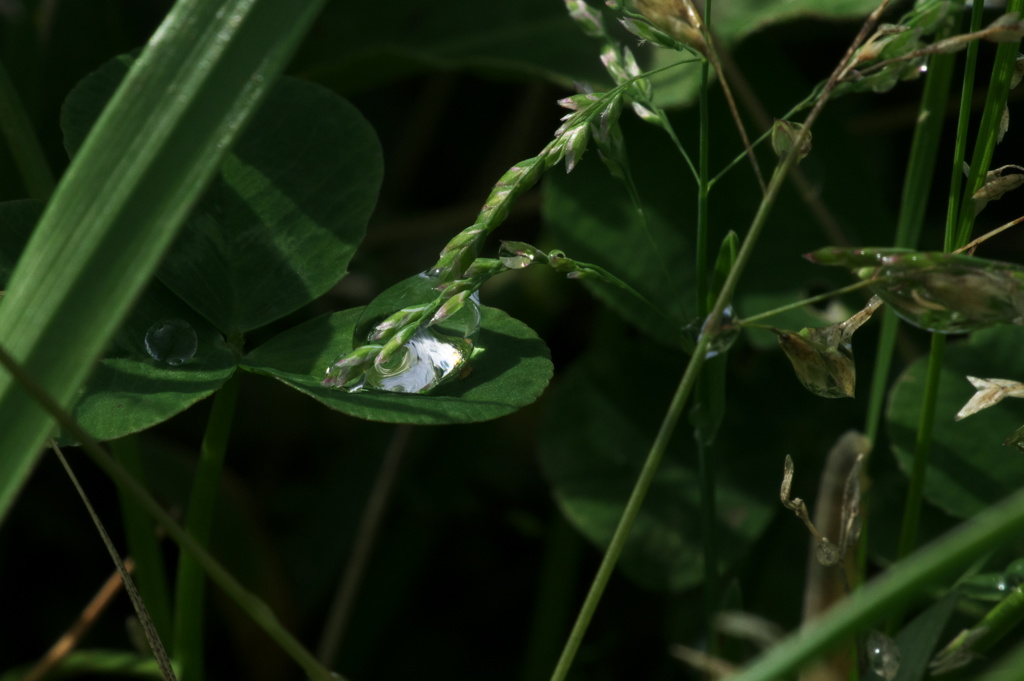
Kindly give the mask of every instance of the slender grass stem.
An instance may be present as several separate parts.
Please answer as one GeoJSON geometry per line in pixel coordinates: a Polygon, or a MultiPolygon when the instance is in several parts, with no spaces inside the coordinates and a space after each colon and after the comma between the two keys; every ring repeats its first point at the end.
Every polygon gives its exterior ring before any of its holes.
{"type": "Polygon", "coordinates": [[[730,681],[772,681],[788,677],[807,662],[831,649],[843,640],[898,608],[902,608],[985,553],[1019,536],[1024,526],[1024,491],[1019,491],[1006,499],[988,508],[933,543],[920,549],[853,593],[848,599],[773,647],[737,675],[730,677],[730,681]]]}
{"type": "Polygon", "coordinates": [[[412,426],[404,424],[396,427],[393,437],[383,457],[377,477],[370,492],[349,560],[343,573],[330,608],[325,626],[317,651],[317,657],[326,666],[332,666],[342,642],[352,609],[389,501],[403,453],[407,446],[412,426]]]}
{"type": "MultiPolygon", "coordinates": [[[[134,576],[139,592],[149,611],[155,627],[160,634],[168,639],[172,633],[172,620],[169,585],[159,538],[152,519],[138,503],[119,488],[118,493],[128,546],[128,551],[137,566],[134,576]]],[[[131,435],[111,442],[110,446],[114,457],[138,481],[146,480],[137,436],[131,435]]]]}
{"type": "MultiPolygon", "coordinates": [[[[738,253],[733,267],[727,276],[707,318],[695,349],[674,394],[621,517],[551,677],[551,681],[563,681],[566,677],[635,520],[686,403],[701,371],[711,342],[718,332],[724,310],[730,304],[740,277],[750,258],[789,171],[797,161],[797,153],[788,153],[777,165],[738,253]]],[[[840,79],[848,71],[851,55],[867,37],[889,2],[884,0],[866,21],[822,91],[821,96],[805,120],[805,132],[810,130],[840,79]]],[[[797,149],[802,145],[798,139],[792,148],[797,149]]]]}
{"type": "MultiPolygon", "coordinates": [[[[205,548],[209,542],[222,471],[239,389],[240,375],[236,372],[215,395],[203,439],[186,516],[185,528],[197,543],[205,548]]],[[[179,561],[175,594],[174,652],[183,676],[190,681],[201,681],[204,675],[203,665],[204,647],[205,576],[201,565],[192,554],[182,551],[179,561]]]]}
{"type": "MultiPolygon", "coordinates": [[[[715,434],[700,427],[697,436],[698,475],[700,480],[701,498],[700,508],[703,561],[705,627],[708,637],[712,636],[713,624],[719,601],[718,572],[718,554],[716,524],[716,480],[714,454],[711,442],[715,434]]],[[[695,277],[698,315],[703,319],[708,313],[710,283],[708,274],[710,166],[710,121],[709,106],[711,66],[709,59],[701,63],[699,110],[699,171],[695,277]]],[[[715,377],[704,374],[699,377],[697,385],[699,408],[710,418],[713,387],[710,383],[715,377]]],[[[710,26],[711,0],[706,3],[704,21],[710,26]]],[[[707,424],[709,418],[702,418],[709,429],[716,426],[707,424]]],[[[715,647],[712,637],[711,650],[715,647]]]]}
{"type": "Polygon", "coordinates": [[[5,348],[0,347],[0,363],[31,398],[56,420],[59,425],[80,443],[80,447],[101,470],[139,503],[183,550],[192,554],[212,581],[216,584],[273,640],[302,668],[312,681],[344,681],[343,677],[332,673],[320,664],[312,654],[283,626],[263,600],[246,589],[181,526],[173,519],[145,489],[92,438],[21,365],[12,358],[5,348]]]}

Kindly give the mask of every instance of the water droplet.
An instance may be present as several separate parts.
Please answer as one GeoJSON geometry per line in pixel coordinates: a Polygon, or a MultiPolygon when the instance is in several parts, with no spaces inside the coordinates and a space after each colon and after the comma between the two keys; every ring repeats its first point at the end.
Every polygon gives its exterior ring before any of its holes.
{"type": "Polygon", "coordinates": [[[543,253],[534,247],[523,242],[506,241],[502,241],[498,253],[499,259],[504,266],[510,269],[522,269],[532,264],[537,260],[541,262],[546,262],[547,258],[543,253]]]}
{"type": "Polygon", "coordinates": [[[145,336],[144,342],[147,353],[155,360],[174,366],[180,365],[190,360],[195,355],[198,345],[198,337],[192,326],[186,321],[176,318],[172,318],[159,321],[151,326],[145,336]]]}
{"type": "Polygon", "coordinates": [[[893,639],[888,636],[877,631],[872,631],[868,633],[866,644],[866,654],[869,666],[872,672],[888,681],[894,679],[899,669],[901,655],[898,647],[893,639]]]}
{"type": "Polygon", "coordinates": [[[399,350],[381,361],[381,354],[366,371],[363,383],[350,391],[373,389],[405,393],[426,393],[447,380],[458,375],[470,356],[473,346],[472,340],[438,333],[431,328],[424,327],[419,329],[399,350]]]}
{"type": "MultiPolygon", "coordinates": [[[[710,340],[705,358],[709,359],[729,350],[740,334],[740,328],[732,323],[735,316],[731,305],[726,307],[723,311],[720,323],[717,331],[710,340]]],[[[697,337],[699,342],[700,336],[697,337]]]]}

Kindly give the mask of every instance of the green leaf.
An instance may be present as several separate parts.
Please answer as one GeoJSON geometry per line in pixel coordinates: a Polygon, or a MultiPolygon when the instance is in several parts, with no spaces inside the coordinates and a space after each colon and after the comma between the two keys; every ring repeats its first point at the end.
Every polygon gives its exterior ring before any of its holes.
{"type": "Polygon", "coordinates": [[[91,376],[73,411],[76,421],[98,440],[108,440],[144,430],[168,419],[219,389],[235,370],[237,363],[235,355],[216,329],[158,282],[154,281],[114,339],[110,348],[91,376]],[[172,363],[182,358],[169,357],[162,360],[152,356],[146,341],[153,327],[169,320],[188,325],[178,334],[194,333],[197,344],[194,354],[178,364],[172,363]]]}
{"type": "Polygon", "coordinates": [[[351,393],[321,385],[327,366],[352,349],[354,329],[364,308],[357,308],[319,317],[280,334],[247,355],[242,362],[243,368],[276,378],[334,409],[359,418],[396,423],[429,424],[467,423],[493,419],[513,412],[537,399],[551,378],[552,368],[547,347],[526,325],[493,308],[481,307],[482,319],[476,354],[470,362],[471,373],[466,377],[440,386],[428,395],[369,392],[351,393]]]}
{"type": "Polygon", "coordinates": [[[900,631],[895,640],[901,655],[900,667],[894,681],[918,681],[928,676],[928,667],[945,626],[953,612],[960,595],[956,590],[951,590],[943,597],[917,616],[900,631]]]}
{"type": "MultiPolygon", "coordinates": [[[[541,464],[560,508],[569,521],[597,547],[606,547],[619,521],[661,416],[651,405],[666,405],[672,393],[671,379],[683,370],[678,359],[667,360],[662,349],[636,343],[630,348],[628,364],[622,364],[622,357],[589,355],[569,369],[553,388],[546,407],[541,437],[541,464]],[[615,365],[639,372],[643,366],[651,369],[641,377],[622,370],[608,371],[615,365]]],[[[696,458],[690,437],[670,444],[624,549],[619,565],[630,578],[649,588],[678,592],[700,583],[703,578],[703,547],[700,526],[700,481],[696,470],[690,466],[696,458]]],[[[747,494],[720,465],[717,510],[722,569],[739,561],[767,525],[775,509],[772,501],[778,497],[747,494]]]]}
{"type": "MultiPolygon", "coordinates": [[[[0,311],[0,343],[62,406],[70,406],[98,358],[149,280],[204,186],[215,173],[223,155],[257,107],[316,14],[323,0],[282,3],[272,0],[181,0],[174,6],[106,108],[60,182],[11,277],[0,311]]],[[[53,421],[4,371],[0,376],[0,514],[5,515],[32,467],[53,421]]]]}
{"type": "MultiPolygon", "coordinates": [[[[976,332],[965,342],[947,346],[937,402],[932,449],[924,490],[925,499],[952,515],[966,519],[1024,485],[1024,460],[1015,449],[1003,445],[1004,440],[1024,421],[1024,411],[1017,400],[1007,400],[958,422],[953,417],[975,392],[965,376],[1017,379],[1024,377],[1024,356],[1020,352],[1024,339],[1024,328],[1003,327],[976,332]]],[[[899,378],[891,390],[887,418],[894,452],[904,473],[911,469],[928,358],[921,358],[914,362],[899,378]]]]}
{"type": "MultiPolygon", "coordinates": [[[[275,86],[241,138],[223,160],[219,172],[197,206],[158,272],[159,279],[231,337],[278,319],[325,293],[341,278],[363,235],[382,181],[382,153],[374,131],[357,110],[345,100],[315,84],[284,77],[275,86]]],[[[131,59],[123,56],[109,62],[81,82],[70,95],[63,111],[66,144],[72,153],[130,67],[131,59]]]]}

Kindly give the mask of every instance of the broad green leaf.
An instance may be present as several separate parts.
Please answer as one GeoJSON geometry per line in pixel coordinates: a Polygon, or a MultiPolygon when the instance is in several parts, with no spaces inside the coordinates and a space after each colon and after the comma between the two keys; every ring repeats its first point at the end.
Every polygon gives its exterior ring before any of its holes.
{"type": "MultiPolygon", "coordinates": [[[[977,332],[964,342],[949,345],[946,350],[937,403],[932,447],[924,492],[928,501],[956,517],[968,518],[1024,485],[1024,459],[1015,448],[1004,446],[1003,441],[1024,422],[1024,410],[1017,400],[1007,400],[960,421],[954,421],[955,415],[976,391],[965,376],[1024,378],[1024,357],[1019,350],[1024,344],[1024,328],[1002,327],[977,332]]],[[[890,436],[897,459],[905,473],[911,469],[920,408],[923,398],[927,357],[917,360],[901,375],[891,390],[887,415],[890,436]]]]}
{"type": "MultiPolygon", "coordinates": [[[[181,0],[171,10],[105,109],[61,180],[13,274],[0,308],[0,344],[64,407],[71,404],[94,365],[152,275],[204,186],[216,171],[224,153],[258,106],[322,4],[322,0],[282,3],[271,0],[181,0]]],[[[51,418],[4,372],[0,374],[0,496],[0,517],[8,510],[37,457],[52,424],[51,418]]]]}
{"type": "MultiPolygon", "coordinates": [[[[628,358],[589,355],[568,370],[553,388],[547,403],[541,438],[541,463],[558,505],[568,520],[598,547],[606,547],[615,530],[661,418],[660,409],[670,401],[673,378],[681,373],[681,362],[666,359],[661,349],[637,347],[630,350],[628,358]]],[[[700,583],[703,578],[703,551],[700,524],[700,492],[692,438],[683,434],[669,448],[636,521],[619,563],[624,572],[642,585],[659,590],[680,591],[700,583]]],[[[743,490],[723,467],[719,467],[718,507],[719,519],[717,540],[724,570],[743,556],[771,519],[778,497],[775,481],[772,494],[754,496],[743,490]]]]}
{"type": "Polygon", "coordinates": [[[219,331],[165,288],[160,282],[154,281],[135,307],[88,381],[72,413],[78,423],[97,439],[108,440],[144,430],[168,419],[213,393],[230,377],[237,365],[236,357],[219,331]],[[162,355],[153,339],[160,325],[168,322],[181,326],[172,330],[174,335],[194,338],[196,345],[193,353],[162,355]]]}
{"type": "Polygon", "coordinates": [[[636,326],[664,343],[677,348],[683,346],[684,327],[694,322],[696,311],[692,293],[694,287],[692,246],[688,230],[679,227],[682,216],[688,215],[685,200],[680,200],[679,183],[689,181],[680,164],[659,162],[635,167],[636,180],[645,201],[646,221],[638,212],[624,186],[609,175],[596,158],[587,158],[569,176],[557,171],[548,174],[543,208],[545,220],[553,232],[552,243],[569,257],[601,266],[643,295],[662,315],[637,302],[635,297],[617,287],[592,279],[584,279],[582,283],[599,299],[636,326]]]}
{"type": "Polygon", "coordinates": [[[470,361],[471,372],[465,377],[440,386],[428,395],[369,392],[351,393],[321,385],[327,366],[352,349],[353,333],[363,309],[357,308],[319,317],[281,334],[249,353],[242,361],[243,368],[276,378],[332,408],[359,418],[396,423],[431,424],[464,423],[488,420],[509,414],[537,399],[551,378],[552,368],[547,347],[527,326],[497,309],[482,307],[482,320],[476,355],[470,361]]]}
{"type": "Polygon", "coordinates": [[[952,589],[942,598],[918,615],[901,630],[895,639],[901,655],[899,670],[894,681],[918,681],[928,676],[928,666],[935,652],[943,631],[954,610],[960,595],[958,591],[952,589]]]}
{"type": "MultiPolygon", "coordinates": [[[[341,278],[363,235],[382,180],[382,155],[374,130],[350,103],[320,86],[284,77],[275,86],[241,138],[221,162],[220,171],[196,207],[158,272],[159,279],[231,337],[273,321],[324,294],[341,278]]],[[[119,56],[85,79],[71,92],[63,112],[66,144],[72,154],[131,64],[130,58],[119,56]]]]}

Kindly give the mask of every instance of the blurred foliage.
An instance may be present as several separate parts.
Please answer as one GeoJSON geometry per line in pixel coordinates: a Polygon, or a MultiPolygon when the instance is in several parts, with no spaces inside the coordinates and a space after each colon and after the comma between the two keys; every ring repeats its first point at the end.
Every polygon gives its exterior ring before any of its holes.
{"type": "MultiPolygon", "coordinates": [[[[547,675],[600,557],[597,545],[606,540],[685,359],[667,344],[664,320],[649,320],[616,294],[583,287],[541,267],[489,281],[482,301],[529,326],[549,346],[555,378],[537,402],[494,421],[413,429],[335,668],[357,681],[439,675],[449,678],[524,679],[547,675]]],[[[559,1],[451,5],[331,3],[295,60],[292,73],[346,96],[375,129],[384,152],[384,185],[366,236],[340,284],[296,312],[267,315],[246,339],[285,357],[291,328],[370,302],[375,294],[430,265],[449,238],[470,223],[498,176],[545,145],[563,112],[554,104],[574,81],[603,81],[597,50],[572,24],[559,1]]],[[[246,585],[261,594],[304,641],[316,641],[394,427],[341,414],[266,376],[246,374],[211,548],[246,585]]],[[[775,510],[784,454],[798,461],[794,488],[811,499],[826,453],[838,434],[863,422],[864,400],[819,400],[802,389],[772,337],[750,332],[729,353],[726,414],[715,444],[721,479],[724,575],[730,607],[753,611],[789,629],[800,622],[807,535],[775,510]]],[[[593,150],[571,176],[557,175],[521,201],[484,255],[496,255],[499,238],[522,240],[603,266],[667,309],[677,325],[693,321],[689,287],[697,187],[663,134],[625,114],[622,128],[647,219],[638,218],[626,189],[608,177],[593,150]]],[[[694,443],[682,426],[648,510],[588,633],[571,679],[692,678],[665,653],[670,642],[698,643],[704,635],[694,512],[694,443]]],[[[0,531],[0,597],[9,626],[0,641],[0,671],[31,663],[63,632],[111,569],[102,548],[56,461],[46,456],[0,531]]],[[[146,41],[170,3],[153,0],[97,0],[92,3],[16,1],[0,4],[0,52],[56,170],[66,165],[59,125],[61,101],[83,76],[146,41]]],[[[835,101],[814,130],[814,151],[800,166],[849,243],[883,245],[892,241],[900,184],[920,88],[912,82],[885,94],[855,94],[835,101]]],[[[1018,334],[999,332],[951,342],[940,400],[936,466],[946,474],[929,479],[923,535],[934,536],[964,517],[1020,485],[1019,453],[1001,442],[1023,419],[1009,402],[960,424],[950,419],[972,392],[963,375],[1008,375],[1020,364],[1018,334]]],[[[732,56],[768,112],[780,116],[825,77],[856,31],[857,22],[801,19],[775,25],[758,18],[736,36],[732,56]]],[[[830,241],[795,191],[786,189],[736,294],[736,310],[744,316],[844,284],[843,272],[810,265],[799,256],[830,241]]],[[[917,402],[928,339],[916,329],[903,330],[897,355],[902,369],[888,409],[896,458],[883,440],[870,463],[871,556],[883,566],[893,553],[917,402]]],[[[215,592],[209,619],[210,678],[293,679],[299,675],[275,648],[215,592]]],[[[146,459],[147,485],[170,508],[182,508],[209,404],[203,402],[138,436],[146,459]]],[[[748,166],[740,163],[716,185],[711,197],[711,244],[718,244],[730,229],[743,233],[761,197],[748,166]]],[[[124,622],[131,608],[119,597],[82,644],[89,649],[131,649],[124,622]]],[[[718,89],[712,89],[712,168],[720,168],[742,152],[718,89]]],[[[865,298],[853,293],[834,305],[802,310],[772,322],[792,328],[836,322],[862,306],[865,298]]],[[[118,515],[112,484],[78,458],[79,473],[118,542],[118,515]]],[[[0,148],[0,200],[25,196],[6,148],[0,148]]],[[[670,113],[686,149],[697,150],[697,111],[685,108],[670,113]]],[[[977,253],[1019,262],[1024,241],[1012,233],[977,253]]],[[[924,246],[940,245],[945,206],[936,200],[925,225],[924,246]]],[[[858,335],[857,360],[870,368],[877,327],[868,323],[858,335]]],[[[1015,210],[1010,198],[988,206],[979,224],[996,226],[1015,210]]],[[[18,220],[4,218],[2,241],[24,237],[5,230],[39,206],[21,205],[18,220]]],[[[1000,150],[1020,148],[1021,128],[1012,124],[1000,150]]],[[[1024,548],[1010,545],[996,563],[1004,566],[1024,548]]],[[[0,275],[11,266],[0,248],[0,275]]],[[[866,5],[849,2],[848,17],[866,5]]]]}

